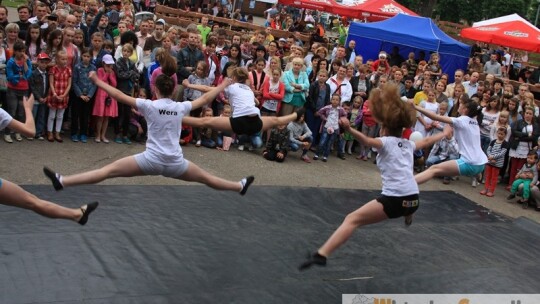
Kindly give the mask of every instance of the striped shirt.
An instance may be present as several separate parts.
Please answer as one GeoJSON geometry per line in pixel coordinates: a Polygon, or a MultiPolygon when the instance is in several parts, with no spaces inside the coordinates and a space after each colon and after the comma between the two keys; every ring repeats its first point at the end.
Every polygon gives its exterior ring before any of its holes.
{"type": "Polygon", "coordinates": [[[499,168],[502,168],[504,163],[504,159],[506,154],[508,150],[508,146],[509,146],[507,141],[500,142],[500,143],[493,139],[487,149],[487,154],[488,158],[491,158],[495,160],[495,162],[489,161],[488,162],[489,165],[499,168]]]}

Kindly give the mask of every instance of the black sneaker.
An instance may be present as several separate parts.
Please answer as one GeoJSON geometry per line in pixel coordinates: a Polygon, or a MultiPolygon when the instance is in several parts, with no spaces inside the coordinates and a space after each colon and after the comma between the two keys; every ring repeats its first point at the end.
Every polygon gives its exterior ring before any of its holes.
{"type": "Polygon", "coordinates": [[[326,261],[327,261],[326,257],[325,257],[321,255],[317,252],[316,252],[312,254],[308,254],[307,259],[306,261],[302,263],[299,267],[300,272],[309,268],[313,265],[326,266],[326,261]]]}
{"type": "Polygon", "coordinates": [[[515,198],[517,196],[515,194],[511,193],[512,194],[508,195],[507,200],[511,200],[515,198]]]}
{"type": "Polygon", "coordinates": [[[84,225],[87,223],[89,215],[98,207],[99,203],[97,202],[93,202],[86,205],[86,209],[81,208],[83,214],[81,218],[78,222],[80,225],[84,225]]]}
{"type": "Polygon", "coordinates": [[[240,193],[241,195],[245,195],[249,187],[253,182],[254,180],[254,176],[248,176],[247,178],[246,176],[246,181],[243,185],[243,187],[240,193]]]}
{"type": "Polygon", "coordinates": [[[529,204],[528,205],[528,200],[525,200],[521,201],[521,204],[523,209],[527,209],[529,204]]]}
{"type": "Polygon", "coordinates": [[[63,189],[63,186],[59,180],[56,173],[49,168],[45,166],[44,165],[43,170],[44,174],[50,179],[53,185],[55,190],[58,191],[63,189]]]}

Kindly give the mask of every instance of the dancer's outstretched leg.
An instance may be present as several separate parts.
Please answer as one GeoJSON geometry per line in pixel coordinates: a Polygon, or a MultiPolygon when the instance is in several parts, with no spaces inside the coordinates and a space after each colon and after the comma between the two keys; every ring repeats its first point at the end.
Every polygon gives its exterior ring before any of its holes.
{"type": "Polygon", "coordinates": [[[300,265],[299,270],[305,270],[313,265],[326,266],[326,259],[338,248],[346,242],[357,228],[382,221],[388,219],[388,217],[384,211],[383,205],[376,200],[372,200],[352,213],[348,214],[340,226],[317,252],[310,256],[308,258],[305,262],[300,265]]]}
{"type": "Polygon", "coordinates": [[[460,175],[458,164],[456,160],[450,160],[432,166],[420,173],[415,175],[415,179],[418,185],[426,182],[434,177],[441,176],[456,176],[460,175]]]}
{"type": "Polygon", "coordinates": [[[189,162],[189,166],[187,170],[184,174],[179,177],[179,179],[187,181],[196,182],[202,183],[212,188],[219,190],[227,190],[239,192],[240,194],[244,195],[247,191],[249,187],[254,180],[254,177],[252,176],[247,177],[238,182],[230,181],[213,175],[209,173],[192,162],[189,162]]]}
{"type": "Polygon", "coordinates": [[[262,116],[261,119],[263,123],[262,129],[261,132],[271,129],[279,125],[286,125],[290,122],[295,120],[299,117],[305,114],[305,110],[303,107],[298,109],[294,112],[288,115],[282,116],[262,116]]]}
{"type": "Polygon", "coordinates": [[[65,187],[86,184],[93,184],[98,183],[106,179],[120,177],[128,177],[144,175],[137,163],[134,156],[128,156],[105,166],[99,169],[73,175],[63,176],[46,167],[43,170],[45,174],[52,182],[54,187],[57,191],[61,190],[65,187]]]}
{"type": "Polygon", "coordinates": [[[88,217],[97,207],[98,203],[96,202],[81,206],[80,208],[67,208],[45,200],[41,199],[34,195],[26,191],[19,186],[6,180],[1,180],[0,193],[0,203],[6,205],[31,210],[45,217],[57,219],[65,219],[75,221],[82,225],[86,224],[88,217]]]}

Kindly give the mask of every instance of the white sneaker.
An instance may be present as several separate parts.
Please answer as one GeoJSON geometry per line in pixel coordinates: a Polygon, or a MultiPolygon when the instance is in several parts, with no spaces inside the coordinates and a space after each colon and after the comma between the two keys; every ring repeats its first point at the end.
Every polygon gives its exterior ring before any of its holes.
{"type": "Polygon", "coordinates": [[[239,145],[238,148],[238,150],[243,151],[244,151],[244,145],[239,145]]]}
{"type": "Polygon", "coordinates": [[[13,143],[13,141],[11,137],[11,135],[7,134],[9,135],[4,135],[4,138],[5,142],[9,143],[13,143]]]}
{"type": "Polygon", "coordinates": [[[475,176],[474,178],[473,176],[472,181],[472,187],[476,188],[478,184],[478,182],[475,176]]]}
{"type": "Polygon", "coordinates": [[[20,142],[21,141],[23,140],[22,136],[18,133],[15,134],[15,139],[20,142]]]}
{"type": "Polygon", "coordinates": [[[248,147],[248,151],[253,151],[254,149],[252,145],[249,145],[248,147]]]}

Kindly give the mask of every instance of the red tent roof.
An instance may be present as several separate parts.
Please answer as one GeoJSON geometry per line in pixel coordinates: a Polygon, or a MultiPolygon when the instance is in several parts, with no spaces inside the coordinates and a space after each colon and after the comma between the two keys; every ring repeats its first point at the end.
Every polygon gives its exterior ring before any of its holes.
{"type": "Polygon", "coordinates": [[[469,39],[489,43],[540,53],[540,30],[523,18],[516,14],[515,14],[475,23],[474,22],[473,27],[463,29],[461,32],[461,36],[469,39]]]}
{"type": "Polygon", "coordinates": [[[374,21],[378,21],[390,18],[400,13],[417,16],[417,14],[392,0],[342,0],[342,2],[337,2],[334,0],[279,0],[280,4],[291,6],[327,12],[342,16],[360,19],[365,19],[371,22],[374,21]]]}
{"type": "Polygon", "coordinates": [[[340,3],[336,2],[333,8],[333,13],[338,15],[351,17],[361,19],[366,19],[371,22],[384,20],[392,17],[400,13],[414,16],[418,16],[417,14],[393,0],[344,0],[340,3]]]}

